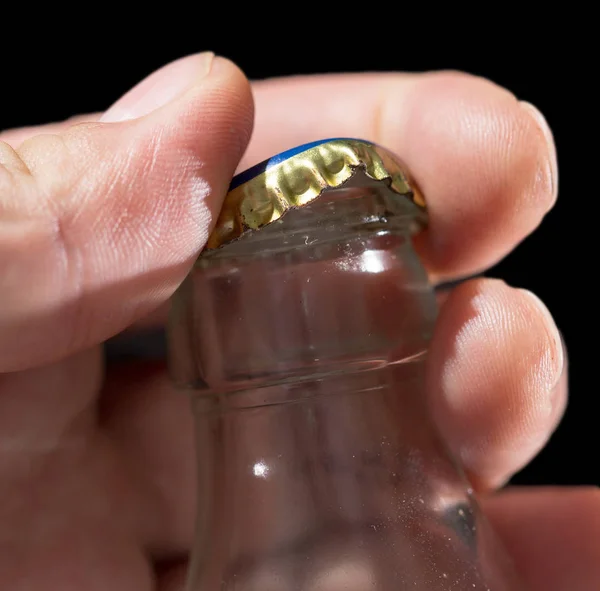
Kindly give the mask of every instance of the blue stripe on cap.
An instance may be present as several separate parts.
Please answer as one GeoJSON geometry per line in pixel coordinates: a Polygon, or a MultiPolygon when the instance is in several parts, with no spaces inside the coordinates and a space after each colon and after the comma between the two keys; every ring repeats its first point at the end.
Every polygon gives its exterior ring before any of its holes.
{"type": "Polygon", "coordinates": [[[271,168],[296,155],[315,147],[328,142],[340,140],[363,141],[352,138],[327,138],[329,139],[320,140],[304,144],[280,153],[238,174],[233,178],[229,188],[230,191],[256,177],[271,168]]]}

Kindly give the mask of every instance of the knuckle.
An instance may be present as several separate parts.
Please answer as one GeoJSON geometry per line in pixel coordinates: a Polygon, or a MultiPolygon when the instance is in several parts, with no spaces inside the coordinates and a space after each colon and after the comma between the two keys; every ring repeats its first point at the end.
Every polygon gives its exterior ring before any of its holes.
{"type": "Polygon", "coordinates": [[[35,201],[33,197],[32,187],[33,183],[30,171],[17,152],[8,144],[0,141],[0,213],[4,221],[8,218],[12,219],[14,216],[35,208],[35,201]]]}
{"type": "Polygon", "coordinates": [[[12,146],[5,142],[0,141],[0,166],[7,171],[13,170],[26,172],[27,170],[26,165],[12,146]]]}
{"type": "Polygon", "coordinates": [[[68,146],[63,137],[57,134],[41,134],[25,140],[18,149],[19,155],[39,187],[41,195],[51,195],[64,193],[73,177],[74,163],[68,146]]]}
{"type": "Polygon", "coordinates": [[[27,175],[29,172],[25,164],[14,149],[7,143],[0,141],[0,203],[5,203],[8,195],[13,193],[16,182],[16,176],[27,175]]]}

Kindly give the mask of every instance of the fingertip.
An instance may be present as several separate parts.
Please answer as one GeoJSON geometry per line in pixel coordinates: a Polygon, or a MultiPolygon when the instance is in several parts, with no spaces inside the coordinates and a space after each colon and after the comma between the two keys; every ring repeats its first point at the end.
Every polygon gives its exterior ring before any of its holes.
{"type": "Polygon", "coordinates": [[[548,168],[540,173],[547,177],[551,186],[551,192],[543,191],[539,194],[541,194],[542,199],[547,199],[546,211],[549,211],[555,204],[558,194],[558,165],[556,144],[554,140],[554,135],[545,117],[537,107],[531,103],[526,101],[520,101],[520,105],[532,120],[537,127],[547,148],[548,159],[542,162],[540,166],[548,168]]]}
{"type": "Polygon", "coordinates": [[[235,153],[235,165],[232,174],[248,146],[254,125],[254,101],[250,82],[244,73],[237,64],[225,57],[216,56],[213,65],[214,78],[211,82],[215,84],[214,99],[214,107],[221,105],[220,114],[224,133],[222,135],[235,153]]]}
{"type": "Polygon", "coordinates": [[[558,423],[566,405],[566,372],[561,340],[550,314],[539,300],[498,280],[476,279],[456,287],[444,303],[431,345],[427,380],[432,412],[444,437],[473,479],[473,483],[484,488],[498,486],[529,461],[543,446],[558,423]]]}
{"type": "Polygon", "coordinates": [[[113,123],[140,118],[171,102],[178,96],[208,76],[211,72],[215,56],[213,52],[208,51],[184,57],[171,62],[147,76],[119,99],[100,117],[100,122],[107,123],[113,123]]]}
{"type": "Polygon", "coordinates": [[[429,230],[418,239],[419,249],[430,270],[441,277],[466,275],[479,271],[500,259],[537,226],[556,199],[556,173],[554,144],[550,134],[542,131],[539,120],[507,90],[483,78],[452,72],[441,72],[421,77],[404,98],[402,110],[393,111],[393,103],[385,109],[392,124],[386,127],[385,142],[390,145],[399,144],[397,137],[401,132],[409,141],[401,139],[402,156],[409,164],[428,202],[430,217],[429,230]]]}
{"type": "Polygon", "coordinates": [[[162,127],[166,119],[170,126],[190,124],[186,119],[193,118],[196,128],[189,128],[190,133],[198,131],[198,127],[216,128],[212,138],[215,151],[224,146],[239,160],[246,148],[253,126],[254,104],[250,83],[240,68],[230,60],[210,52],[205,52],[178,59],[154,72],[127,93],[102,115],[100,123],[136,122],[135,130],[162,127]]]}
{"type": "Polygon", "coordinates": [[[565,369],[565,352],[563,339],[550,311],[541,299],[535,294],[529,290],[523,289],[518,289],[519,296],[524,296],[529,302],[523,302],[525,309],[523,313],[528,315],[537,316],[540,331],[546,331],[546,342],[548,346],[548,357],[544,369],[546,386],[550,389],[555,387],[559,381],[565,369]]]}

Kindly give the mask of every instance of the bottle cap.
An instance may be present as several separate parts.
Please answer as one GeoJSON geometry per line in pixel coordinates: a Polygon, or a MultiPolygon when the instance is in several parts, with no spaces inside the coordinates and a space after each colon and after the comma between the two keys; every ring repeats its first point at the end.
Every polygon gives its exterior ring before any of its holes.
{"type": "Polygon", "coordinates": [[[418,215],[423,225],[425,221],[425,201],[401,160],[385,148],[364,140],[344,138],[337,138],[317,141],[299,146],[281,153],[235,176],[230,186],[214,229],[207,242],[205,250],[215,249],[235,240],[250,231],[256,230],[282,217],[287,211],[307,205],[327,191],[340,188],[350,180],[362,177],[367,185],[380,182],[399,198],[408,199],[416,206],[418,215]]]}

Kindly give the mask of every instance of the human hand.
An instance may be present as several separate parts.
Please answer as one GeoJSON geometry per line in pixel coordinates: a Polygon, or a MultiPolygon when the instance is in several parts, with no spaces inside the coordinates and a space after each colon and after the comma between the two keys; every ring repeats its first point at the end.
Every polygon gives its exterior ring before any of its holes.
{"type": "MultiPolygon", "coordinates": [[[[458,73],[315,76],[254,83],[256,109],[255,130],[249,145],[254,111],[249,86],[240,71],[227,61],[204,54],[178,61],[148,78],[101,116],[0,134],[0,254],[0,586],[7,591],[57,591],[107,589],[113,591],[180,590],[193,535],[195,498],[193,426],[186,399],[172,391],[162,363],[103,364],[101,342],[124,330],[134,330],[167,300],[183,279],[208,236],[233,173],[286,148],[323,137],[363,137],[386,146],[404,159],[428,199],[431,223],[416,244],[434,282],[469,275],[492,265],[532,231],[555,202],[557,177],[553,140],[541,116],[504,90],[484,80],[458,73]]],[[[600,494],[594,489],[511,489],[493,492],[540,450],[562,415],[566,402],[566,360],[556,326],[545,308],[532,295],[490,279],[474,279],[455,289],[444,301],[431,348],[429,380],[433,413],[443,436],[465,466],[489,516],[532,591],[591,591],[600,587],[600,494]]]]}

